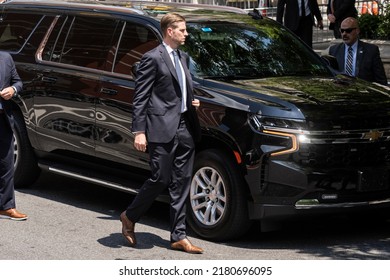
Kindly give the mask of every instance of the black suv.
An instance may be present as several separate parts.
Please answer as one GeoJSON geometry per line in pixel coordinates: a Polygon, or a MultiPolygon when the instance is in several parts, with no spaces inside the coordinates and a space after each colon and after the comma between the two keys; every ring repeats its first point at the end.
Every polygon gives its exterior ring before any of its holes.
{"type": "MultiPolygon", "coordinates": [[[[196,97],[202,101],[198,113],[202,128],[202,140],[197,146],[194,172],[189,199],[189,224],[200,237],[212,240],[235,238],[246,232],[254,220],[259,220],[264,231],[277,222],[307,214],[331,214],[354,210],[386,209],[390,204],[390,88],[333,73],[323,59],[278,23],[257,13],[225,7],[129,1],[107,4],[48,1],[10,1],[0,6],[0,50],[12,53],[25,88],[14,101],[16,162],[16,185],[27,186],[38,178],[40,167],[52,172],[135,194],[149,172],[148,155],[134,150],[133,136],[130,132],[136,68],[143,54],[162,42],[159,21],[163,14],[172,11],[180,13],[187,19],[188,37],[184,49],[191,57],[191,67],[196,97]]],[[[166,200],[168,196],[164,195],[158,199],[166,200]]]]}

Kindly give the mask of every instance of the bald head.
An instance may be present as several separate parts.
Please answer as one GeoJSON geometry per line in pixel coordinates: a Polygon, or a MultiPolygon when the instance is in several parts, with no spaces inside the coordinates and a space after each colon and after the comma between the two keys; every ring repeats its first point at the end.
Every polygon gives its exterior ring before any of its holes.
{"type": "Polygon", "coordinates": [[[344,19],[341,24],[344,25],[342,24],[346,25],[351,26],[358,28],[358,20],[356,18],[352,17],[347,17],[349,18],[344,19]]]}
{"type": "Polygon", "coordinates": [[[358,36],[360,32],[357,19],[352,17],[348,17],[342,21],[340,28],[340,32],[343,40],[348,46],[352,45],[358,40],[358,36]]]}

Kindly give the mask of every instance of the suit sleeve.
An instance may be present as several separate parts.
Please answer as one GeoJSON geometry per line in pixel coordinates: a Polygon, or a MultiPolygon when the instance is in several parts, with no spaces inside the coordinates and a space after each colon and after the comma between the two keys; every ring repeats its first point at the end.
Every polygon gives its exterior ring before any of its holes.
{"type": "Polygon", "coordinates": [[[309,0],[311,1],[311,5],[310,5],[312,10],[311,11],[313,15],[314,15],[317,20],[317,21],[321,21],[323,19],[318,5],[317,0],[309,0]]]}
{"type": "Polygon", "coordinates": [[[8,58],[7,61],[9,64],[9,68],[11,71],[10,81],[6,81],[6,82],[8,85],[9,86],[14,86],[19,94],[21,90],[22,92],[23,85],[21,80],[17,72],[15,64],[11,56],[11,55],[8,54],[8,58]]]}
{"type": "Polygon", "coordinates": [[[326,10],[327,15],[332,14],[331,3],[332,0],[328,0],[327,7],[327,12],[326,10]]]}
{"type": "Polygon", "coordinates": [[[141,60],[138,69],[137,74],[137,78],[135,88],[135,93],[133,101],[133,108],[132,127],[131,131],[134,132],[142,131],[146,131],[146,120],[147,108],[151,94],[153,90],[154,82],[156,74],[156,63],[150,54],[151,53],[146,53],[141,60]]]}
{"type": "Polygon", "coordinates": [[[277,13],[276,18],[279,23],[283,24],[283,18],[285,6],[285,0],[279,0],[277,4],[277,13]]]}

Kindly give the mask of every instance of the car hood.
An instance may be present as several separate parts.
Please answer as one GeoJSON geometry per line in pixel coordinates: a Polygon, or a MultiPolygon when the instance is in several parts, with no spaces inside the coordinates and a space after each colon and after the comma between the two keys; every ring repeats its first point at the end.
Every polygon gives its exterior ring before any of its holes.
{"type": "Polygon", "coordinates": [[[367,122],[366,126],[379,126],[388,127],[390,118],[390,88],[379,84],[366,82],[362,80],[339,75],[334,78],[330,77],[280,77],[250,80],[233,80],[221,82],[211,82],[213,87],[223,91],[224,96],[228,95],[240,104],[247,104],[248,111],[266,116],[285,118],[304,119],[316,129],[332,129],[336,127],[350,129],[360,126],[362,121],[367,122]],[[371,119],[369,125],[367,119],[371,119]],[[361,123],[352,124],[357,121],[361,123]],[[321,123],[321,128],[317,125],[321,123]]]}

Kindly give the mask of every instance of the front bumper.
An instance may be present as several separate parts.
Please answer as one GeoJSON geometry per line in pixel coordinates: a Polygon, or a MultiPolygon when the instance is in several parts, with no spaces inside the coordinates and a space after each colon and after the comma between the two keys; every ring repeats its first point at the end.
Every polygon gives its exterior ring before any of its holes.
{"type": "Polygon", "coordinates": [[[291,218],[295,218],[304,217],[327,214],[342,214],[363,211],[369,211],[373,210],[386,209],[390,208],[390,198],[385,199],[361,202],[354,202],[319,204],[314,202],[310,204],[303,205],[299,203],[295,205],[260,204],[256,204],[252,202],[249,203],[249,207],[250,219],[255,220],[267,220],[265,221],[273,220],[277,221],[284,220],[291,218]]]}
{"type": "Polygon", "coordinates": [[[264,166],[262,172],[258,169],[249,170],[247,178],[249,183],[252,200],[249,204],[250,219],[282,219],[294,216],[308,215],[326,213],[339,213],[358,210],[390,207],[390,166],[358,167],[317,169],[304,167],[294,162],[279,160],[270,160],[268,165],[264,166]],[[253,178],[257,176],[257,181],[253,178]]]}

